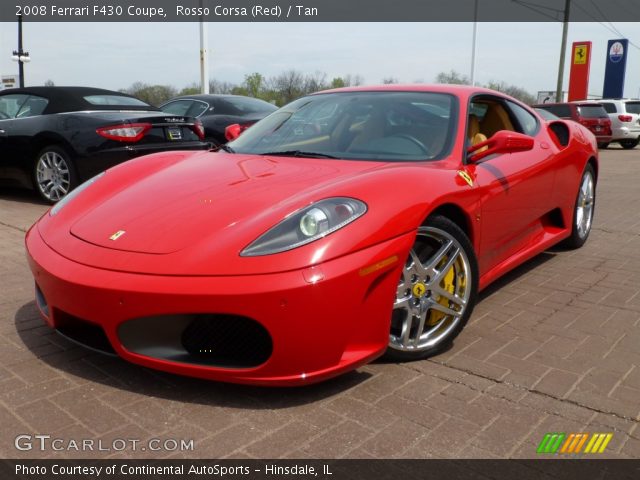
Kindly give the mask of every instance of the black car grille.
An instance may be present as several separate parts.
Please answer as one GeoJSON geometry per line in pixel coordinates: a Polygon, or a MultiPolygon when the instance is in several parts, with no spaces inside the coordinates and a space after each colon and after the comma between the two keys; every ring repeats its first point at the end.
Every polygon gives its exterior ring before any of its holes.
{"type": "Polygon", "coordinates": [[[219,365],[238,367],[250,367],[257,366],[265,362],[270,357],[272,350],[272,343],[270,335],[263,326],[251,319],[244,317],[232,315],[205,315],[193,320],[182,333],[181,342],[187,352],[192,355],[219,365]]]}
{"type": "Polygon", "coordinates": [[[162,315],[132,319],[122,323],[118,328],[118,336],[125,349],[144,356],[180,363],[238,369],[256,367],[266,362],[271,356],[273,349],[272,339],[267,329],[255,320],[244,316],[210,313],[212,314],[186,314],[162,315]]]}
{"type": "Polygon", "coordinates": [[[104,330],[98,325],[91,323],[60,310],[55,309],[54,314],[56,322],[56,331],[64,337],[76,343],[96,351],[112,355],[117,355],[109,340],[104,330]]]}

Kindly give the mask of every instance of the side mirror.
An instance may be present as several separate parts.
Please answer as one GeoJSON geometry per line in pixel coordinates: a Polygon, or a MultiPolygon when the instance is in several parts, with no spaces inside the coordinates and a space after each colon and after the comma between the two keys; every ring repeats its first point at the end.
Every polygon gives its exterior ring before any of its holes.
{"type": "Polygon", "coordinates": [[[469,160],[474,163],[490,155],[526,151],[533,149],[535,141],[532,137],[513,131],[502,130],[495,133],[492,137],[485,141],[472,146],[467,149],[469,160]]]}

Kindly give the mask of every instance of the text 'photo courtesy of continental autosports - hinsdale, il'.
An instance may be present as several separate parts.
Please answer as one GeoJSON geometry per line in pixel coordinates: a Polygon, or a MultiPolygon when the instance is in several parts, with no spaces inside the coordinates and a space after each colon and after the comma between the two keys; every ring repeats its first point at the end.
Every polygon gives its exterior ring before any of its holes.
{"type": "MultiPolygon", "coordinates": [[[[220,381],[264,385],[305,385],[348,372],[383,355],[397,362],[433,356],[449,346],[468,321],[481,290],[502,275],[556,243],[572,249],[583,245],[591,230],[598,173],[597,137],[584,125],[539,112],[512,98],[491,90],[467,86],[396,84],[331,90],[302,97],[262,118],[246,130],[237,124],[226,127],[227,143],[210,151],[176,149],[137,158],[107,169],[69,192],[28,231],[26,241],[29,263],[35,280],[37,305],[47,324],[72,340],[140,365],[169,372],[220,381]]],[[[174,104],[180,136],[199,148],[201,123],[187,105],[174,104]]],[[[143,123],[154,129],[155,116],[146,115],[143,123]]],[[[156,113],[161,122],[170,122],[165,113],[156,113]]],[[[136,135],[115,129],[110,135],[136,135]]]]}

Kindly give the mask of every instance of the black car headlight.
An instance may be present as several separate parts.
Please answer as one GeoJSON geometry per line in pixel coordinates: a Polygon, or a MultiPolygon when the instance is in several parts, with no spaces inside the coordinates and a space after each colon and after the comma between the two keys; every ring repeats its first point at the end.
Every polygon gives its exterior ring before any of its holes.
{"type": "Polygon", "coordinates": [[[356,199],[344,197],[337,197],[322,200],[293,213],[262,235],[243,250],[240,256],[258,256],[278,253],[290,250],[307,244],[324,237],[354,221],[368,211],[365,203],[356,199]]]}
{"type": "Polygon", "coordinates": [[[105,172],[101,172],[101,173],[97,175],[86,181],[74,189],[65,196],[53,206],[49,212],[50,216],[54,216],[67,204],[76,196],[105,174],[105,172]]]}

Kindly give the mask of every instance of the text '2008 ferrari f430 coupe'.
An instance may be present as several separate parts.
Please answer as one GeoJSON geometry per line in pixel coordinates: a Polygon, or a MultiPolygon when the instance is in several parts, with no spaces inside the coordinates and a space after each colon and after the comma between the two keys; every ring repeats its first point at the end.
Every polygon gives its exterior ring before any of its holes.
{"type": "Polygon", "coordinates": [[[546,121],[522,103],[494,91],[466,86],[389,85],[332,90],[300,98],[266,117],[216,152],[166,152],[142,157],[110,169],[79,186],[41,218],[26,234],[28,257],[36,282],[36,302],[47,324],[73,340],[151,368],[213,380],[264,385],[293,385],[317,382],[361,366],[385,353],[394,360],[416,360],[438,353],[460,333],[472,312],[478,292],[504,273],[560,241],[575,249],[585,243],[592,225],[598,164],[595,136],[578,123],[560,120],[546,121]]]}

